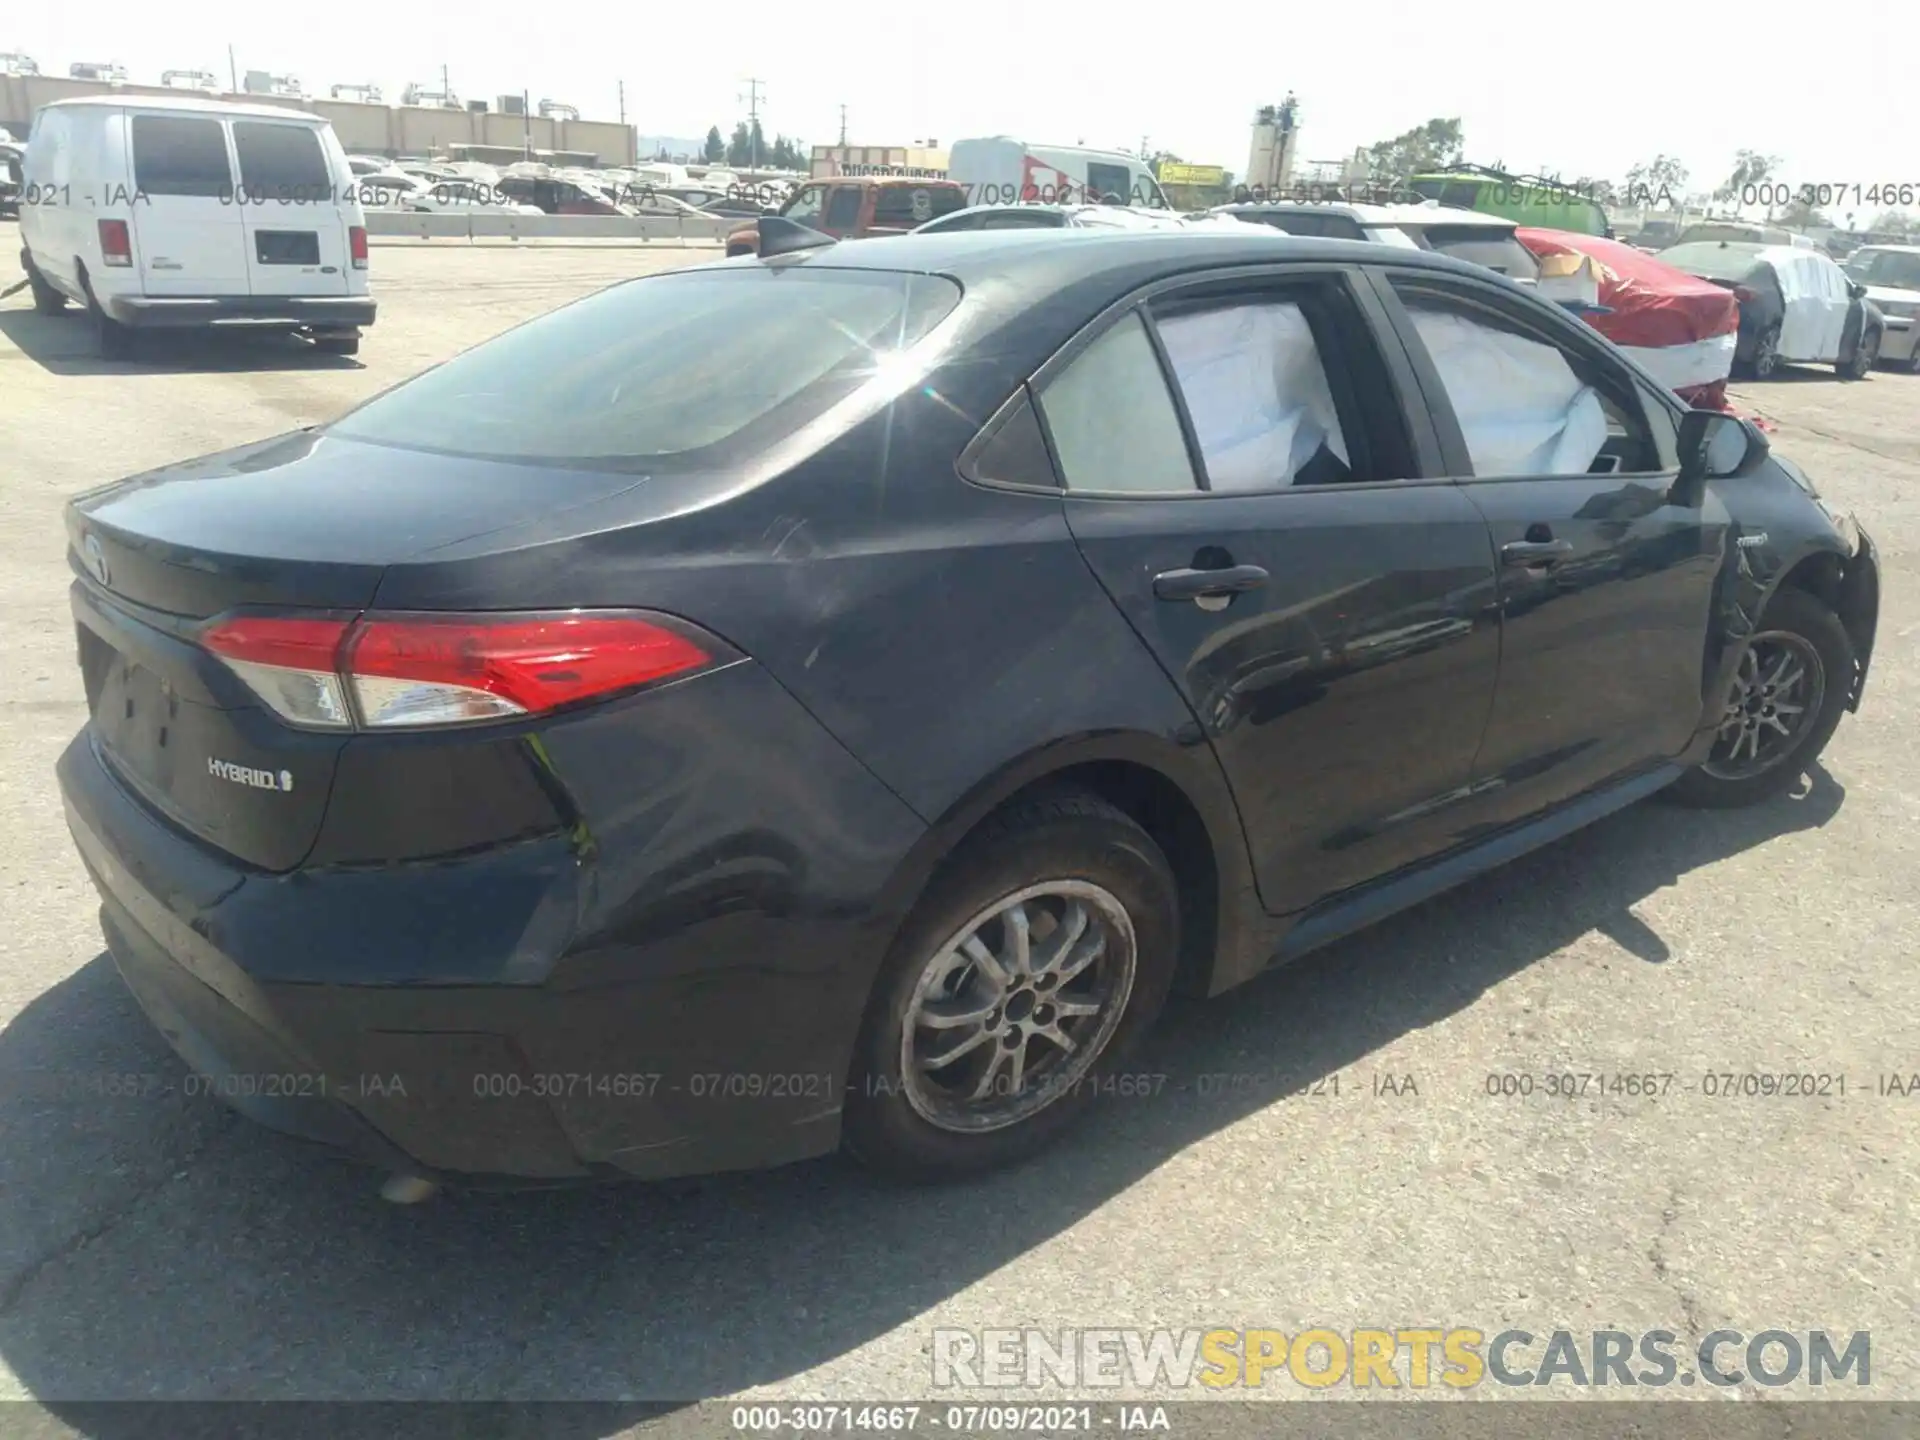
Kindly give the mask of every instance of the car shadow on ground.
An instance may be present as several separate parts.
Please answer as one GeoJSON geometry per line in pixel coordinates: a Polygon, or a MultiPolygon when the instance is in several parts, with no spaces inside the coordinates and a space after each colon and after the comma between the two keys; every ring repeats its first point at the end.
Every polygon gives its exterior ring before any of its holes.
{"type": "Polygon", "coordinates": [[[71,307],[59,315],[43,315],[31,309],[0,309],[0,335],[52,374],[72,376],[211,373],[286,370],[357,370],[365,367],[355,358],[319,351],[307,340],[285,332],[201,331],[150,331],[133,333],[126,356],[109,360],[100,355],[92,326],[80,311],[71,307]]]}
{"type": "MultiPolygon", "coordinates": [[[[1630,909],[1695,869],[1828,822],[1845,791],[1816,768],[1795,794],[1743,812],[1699,812],[1648,802],[1213,1002],[1176,1001],[1130,1071],[1168,1077],[1158,1093],[1105,1100],[1065,1142],[1026,1166],[969,1184],[920,1191],[889,1186],[838,1160],[700,1181],[512,1194],[450,1193],[404,1210],[375,1199],[376,1177],[261,1131],[205,1100],[179,1098],[184,1073],[140,1016],[103,955],[34,1001],[0,1037],[0,1356],[25,1389],[77,1430],[104,1436],[132,1433],[107,1411],[74,1402],[115,1396],[596,1399],[614,1408],[555,1413],[545,1434],[610,1434],[658,1407],[774,1383],[871,1343],[1070,1228],[1158,1167],[1241,1118],[1471,1005],[1489,989],[1596,929],[1651,966],[1675,962],[1666,941],[1630,909]],[[101,1097],[92,1075],[158,1076],[137,1099],[101,1097]],[[1225,1072],[1263,1077],[1200,1094],[1193,1077],[1225,1072]]],[[[1276,1203],[1285,1203],[1285,1167],[1275,1166],[1276,1203]]]]}

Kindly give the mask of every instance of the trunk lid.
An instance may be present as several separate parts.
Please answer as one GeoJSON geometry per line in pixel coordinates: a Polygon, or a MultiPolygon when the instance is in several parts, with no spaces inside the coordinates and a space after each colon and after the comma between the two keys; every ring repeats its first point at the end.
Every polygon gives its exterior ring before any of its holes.
{"type": "Polygon", "coordinates": [[[391,563],[600,500],[643,482],[633,475],[567,472],[436,456],[300,432],[130,479],[77,498],[67,509],[73,608],[94,741],[120,780],[177,827],[253,867],[284,872],[302,862],[319,831],[348,732],[298,730],[280,720],[197,639],[207,619],[243,607],[352,614],[367,607],[391,563]]]}

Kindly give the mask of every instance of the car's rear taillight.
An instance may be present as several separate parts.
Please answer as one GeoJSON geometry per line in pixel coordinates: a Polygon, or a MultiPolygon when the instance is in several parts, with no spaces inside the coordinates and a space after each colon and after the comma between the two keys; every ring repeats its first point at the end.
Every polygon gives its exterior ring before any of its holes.
{"type": "Polygon", "coordinates": [[[367,229],[363,226],[349,226],[350,257],[352,268],[365,270],[368,266],[369,254],[367,229]]]}
{"type": "Polygon", "coordinates": [[[130,234],[127,222],[119,219],[102,219],[97,222],[97,226],[103,261],[108,266],[126,267],[132,264],[130,234]]]}
{"type": "Polygon", "coordinates": [[[343,730],[352,726],[343,681],[337,670],[342,644],[352,625],[351,618],[248,617],[219,621],[201,635],[201,644],[213,653],[279,715],[297,725],[343,730]]]}
{"type": "Polygon", "coordinates": [[[369,614],[357,620],[328,617],[242,616],[215,622],[200,640],[276,713],[297,726],[330,729],[378,729],[465,724],[536,715],[704,669],[728,659],[721,644],[668,617],[619,612],[577,611],[535,615],[369,614]]]}

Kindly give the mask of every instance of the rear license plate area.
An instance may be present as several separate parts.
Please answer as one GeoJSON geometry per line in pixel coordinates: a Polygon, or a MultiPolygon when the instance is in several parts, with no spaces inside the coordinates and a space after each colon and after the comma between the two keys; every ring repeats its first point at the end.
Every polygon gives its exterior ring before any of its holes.
{"type": "Polygon", "coordinates": [[[318,265],[320,261],[317,233],[312,232],[266,231],[255,231],[257,260],[264,265],[318,265]]]}

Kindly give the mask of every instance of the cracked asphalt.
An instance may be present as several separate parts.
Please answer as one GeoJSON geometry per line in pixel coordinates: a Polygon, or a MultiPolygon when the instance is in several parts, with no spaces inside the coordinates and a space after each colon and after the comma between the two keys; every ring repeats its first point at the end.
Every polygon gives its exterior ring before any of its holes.
{"type": "MultiPolygon", "coordinates": [[[[184,1090],[185,1072],[137,1011],[102,951],[93,898],[65,830],[51,769],[85,714],[68,613],[59,508],[70,495],[121,475],[312,422],[510,324],[622,276],[713,252],[379,249],[374,259],[381,314],[357,362],[308,355],[293,342],[169,345],[128,364],[97,363],[78,320],[34,316],[23,293],[0,303],[0,704],[0,1396],[35,1399],[72,1434],[96,1429],[77,1401],[117,1398],[588,1398],[625,1403],[750,1394],[868,1399],[928,1396],[934,1328],[1106,1326],[1600,1328],[1872,1331],[1872,1398],[1918,1397],[1920,1096],[1879,1094],[1887,1076],[1920,1073],[1920,600],[1920,377],[1883,372],[1852,386],[1811,368],[1736,396],[1772,419],[1775,443],[1876,536],[1885,568],[1880,637],[1867,696],[1798,795],[1750,812],[1706,815],[1645,804],[1218,1002],[1176,1006],[1139,1066],[1154,1094],[1112,1098],[1070,1142],[1029,1167],[963,1188],[895,1191],[836,1161],[667,1187],[443,1197],[411,1209],[378,1201],[376,1177],[266,1133],[184,1090]],[[1664,1096],[1496,1097],[1500,1075],[1672,1074],[1664,1096]],[[1844,1076],[1846,1091],[1804,1098],[1705,1095],[1703,1076],[1752,1073],[1844,1076]]],[[[603,1435],[644,1419],[616,1405],[574,1428],[603,1435]]]]}

